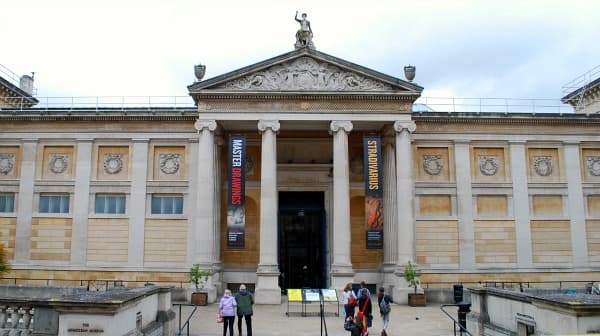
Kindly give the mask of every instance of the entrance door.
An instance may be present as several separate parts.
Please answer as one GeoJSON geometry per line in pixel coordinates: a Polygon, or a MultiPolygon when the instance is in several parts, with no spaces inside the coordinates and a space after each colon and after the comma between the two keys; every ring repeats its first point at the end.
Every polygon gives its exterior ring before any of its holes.
{"type": "Polygon", "coordinates": [[[325,225],[324,196],[323,192],[279,192],[279,265],[281,274],[280,285],[282,289],[307,287],[316,288],[324,288],[325,282],[325,259],[324,254],[325,248],[325,225]]]}

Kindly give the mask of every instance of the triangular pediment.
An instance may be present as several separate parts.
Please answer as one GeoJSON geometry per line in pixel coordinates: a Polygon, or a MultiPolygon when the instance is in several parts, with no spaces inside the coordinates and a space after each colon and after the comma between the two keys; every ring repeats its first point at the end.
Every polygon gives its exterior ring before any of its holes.
{"type": "Polygon", "coordinates": [[[414,84],[341,59],[309,48],[303,48],[216,77],[190,85],[188,88],[191,94],[197,93],[222,92],[295,92],[328,93],[351,92],[374,93],[395,93],[420,94],[423,88],[414,84]]]}

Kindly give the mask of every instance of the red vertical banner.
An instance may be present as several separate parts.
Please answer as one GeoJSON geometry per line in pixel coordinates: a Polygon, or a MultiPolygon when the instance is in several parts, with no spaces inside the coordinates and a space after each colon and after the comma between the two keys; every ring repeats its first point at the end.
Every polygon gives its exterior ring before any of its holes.
{"type": "Polygon", "coordinates": [[[366,249],[383,249],[383,227],[384,223],[383,218],[383,181],[381,145],[381,138],[378,136],[368,136],[363,138],[364,167],[365,183],[365,209],[366,231],[366,249]]]}
{"type": "Polygon", "coordinates": [[[228,199],[227,222],[227,248],[244,248],[245,244],[245,175],[246,144],[246,140],[245,136],[230,136],[228,152],[228,199]]]}

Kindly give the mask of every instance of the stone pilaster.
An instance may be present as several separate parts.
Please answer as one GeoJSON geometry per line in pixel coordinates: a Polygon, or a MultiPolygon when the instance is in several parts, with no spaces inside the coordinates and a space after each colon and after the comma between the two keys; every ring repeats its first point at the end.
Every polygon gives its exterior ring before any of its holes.
{"type": "Polygon", "coordinates": [[[218,293],[222,293],[222,264],[220,258],[221,246],[220,248],[221,230],[221,170],[221,162],[220,160],[222,147],[225,143],[219,127],[215,132],[214,159],[215,174],[214,181],[214,196],[215,201],[213,209],[214,225],[213,268],[212,283],[214,283],[218,293]]]}
{"type": "Polygon", "coordinates": [[[397,239],[398,237],[398,230],[397,211],[395,211],[397,203],[397,196],[396,192],[397,186],[396,178],[395,139],[395,134],[392,127],[388,127],[384,130],[383,139],[383,175],[384,229],[384,243],[383,280],[384,286],[388,292],[395,283],[395,277],[394,273],[397,267],[398,249],[397,239]]]}
{"type": "Polygon", "coordinates": [[[470,152],[470,148],[469,141],[463,141],[457,140],[454,144],[455,153],[456,175],[457,204],[458,208],[458,226],[459,240],[460,262],[460,269],[465,270],[472,270],[476,268],[475,257],[474,234],[473,211],[473,202],[471,181],[470,152]]]}
{"type": "Polygon", "coordinates": [[[33,209],[34,186],[38,143],[38,139],[24,139],[22,146],[22,154],[20,174],[20,181],[18,197],[18,204],[16,230],[15,255],[14,259],[16,264],[25,264],[29,263],[30,257],[31,235],[32,225],[32,213],[38,211],[33,209]]]}
{"type": "Polygon", "coordinates": [[[77,139],[76,173],[73,206],[72,241],[71,242],[71,265],[85,265],[86,261],[87,247],[87,232],[89,212],[90,190],[90,182],[92,167],[92,139],[77,139]]]}
{"type": "MultiPolygon", "coordinates": [[[[215,146],[214,133],[217,128],[217,124],[215,120],[199,120],[195,122],[194,126],[199,133],[199,139],[197,155],[196,200],[196,218],[194,230],[194,247],[192,259],[192,264],[199,264],[201,269],[208,269],[214,272],[214,263],[219,258],[214,255],[215,251],[215,214],[214,209],[218,201],[215,197],[215,164],[214,157],[215,146]]],[[[216,301],[216,286],[213,282],[213,276],[209,280],[204,289],[207,290],[210,302],[216,301]]]]}
{"type": "Polygon", "coordinates": [[[330,125],[330,133],[333,134],[333,241],[333,262],[331,268],[332,283],[331,284],[333,288],[343,288],[347,282],[351,282],[354,275],[351,260],[350,196],[349,179],[348,134],[353,128],[353,124],[349,121],[332,121],[330,125]]]}
{"type": "Polygon", "coordinates": [[[281,304],[281,291],[278,284],[279,275],[279,271],[277,259],[277,232],[278,205],[277,182],[277,157],[276,134],[280,128],[279,120],[260,120],[258,123],[258,129],[262,134],[261,159],[261,182],[260,205],[260,254],[257,272],[256,297],[256,303],[263,304],[281,304]]]}
{"type": "Polygon", "coordinates": [[[146,213],[146,193],[147,177],[148,147],[149,139],[133,139],[132,162],[130,175],[131,179],[130,206],[129,204],[128,209],[130,219],[129,228],[128,266],[142,267],[144,262],[144,232],[146,213]]]}
{"type": "Polygon", "coordinates": [[[579,142],[564,142],[564,152],[568,189],[568,205],[570,222],[573,262],[573,267],[588,267],[588,251],[584,201],[581,174],[582,174],[579,142]]]}
{"type": "Polygon", "coordinates": [[[409,287],[403,276],[405,267],[409,261],[415,262],[414,228],[415,224],[414,215],[414,193],[413,164],[411,140],[411,133],[415,131],[417,125],[412,121],[396,121],[394,124],[396,146],[397,204],[398,234],[398,252],[396,276],[396,284],[393,291],[394,301],[401,304],[407,302],[407,294],[413,290],[409,287]]]}
{"type": "Polygon", "coordinates": [[[513,189],[513,203],[515,226],[517,261],[518,268],[532,268],[532,247],[529,206],[529,197],[527,171],[527,160],[525,148],[525,141],[510,141],[510,160],[513,189]]]}

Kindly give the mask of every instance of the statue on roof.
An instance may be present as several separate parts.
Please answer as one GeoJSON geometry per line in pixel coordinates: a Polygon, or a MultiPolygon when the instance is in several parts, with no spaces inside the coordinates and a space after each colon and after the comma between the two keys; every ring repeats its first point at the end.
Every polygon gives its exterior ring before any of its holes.
{"type": "Polygon", "coordinates": [[[298,49],[306,47],[314,49],[315,48],[312,39],[313,35],[310,23],[307,19],[307,14],[305,13],[301,14],[302,19],[298,19],[298,11],[296,11],[295,20],[300,23],[300,28],[296,34],[296,39],[295,48],[298,49]]]}

